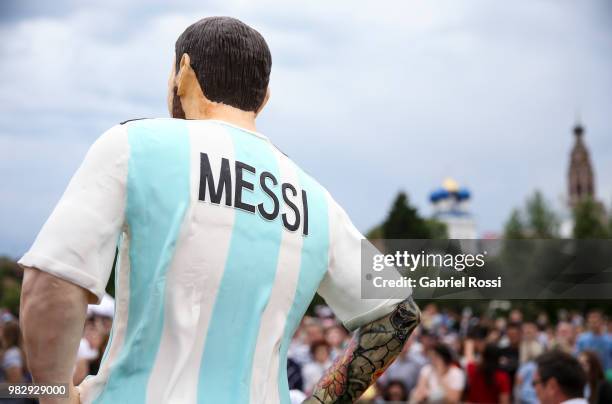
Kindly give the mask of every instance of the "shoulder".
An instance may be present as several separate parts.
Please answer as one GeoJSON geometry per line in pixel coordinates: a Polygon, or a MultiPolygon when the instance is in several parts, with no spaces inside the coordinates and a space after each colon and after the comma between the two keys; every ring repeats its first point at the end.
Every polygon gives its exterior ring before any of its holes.
{"type": "Polygon", "coordinates": [[[432,368],[431,364],[425,364],[421,369],[420,374],[423,376],[427,377],[432,372],[432,368]]]}
{"type": "Polygon", "coordinates": [[[157,126],[165,126],[169,125],[176,124],[186,125],[191,122],[197,122],[200,124],[209,122],[208,121],[196,120],[182,119],[166,117],[155,117],[151,118],[140,118],[130,119],[123,121],[115,126],[132,127],[141,127],[148,126],[152,127],[157,126]]]}
{"type": "Polygon", "coordinates": [[[148,148],[164,148],[170,145],[188,144],[191,131],[200,131],[205,127],[211,128],[211,124],[201,121],[170,118],[144,118],[127,121],[114,127],[115,130],[123,131],[127,138],[131,147],[137,147],[144,146],[148,148]]]}
{"type": "Polygon", "coordinates": [[[590,332],[584,332],[578,335],[577,342],[580,343],[591,339],[591,335],[590,332]]]}
{"type": "MultiPolygon", "coordinates": [[[[531,361],[529,361],[520,366],[518,370],[518,374],[523,375],[528,375],[534,372],[537,366],[536,366],[535,362],[531,361]]],[[[504,373],[506,372],[501,371],[504,373]]]]}
{"type": "MultiPolygon", "coordinates": [[[[189,124],[196,121],[182,119],[168,118],[140,118],[136,119],[132,119],[124,121],[114,126],[113,128],[126,131],[131,133],[136,131],[141,132],[145,132],[149,131],[154,132],[174,132],[178,129],[181,128],[187,131],[189,124]]],[[[199,125],[202,125],[202,121],[198,121],[199,125]]]]}
{"type": "Polygon", "coordinates": [[[134,122],[142,120],[151,119],[149,118],[131,118],[133,119],[128,119],[119,123],[119,125],[123,125],[127,124],[131,122],[134,122]]]}
{"type": "Polygon", "coordinates": [[[121,157],[127,155],[128,151],[128,143],[127,132],[124,126],[118,124],[108,129],[97,138],[88,151],[88,159],[94,162],[104,165],[121,157]]]}
{"type": "Polygon", "coordinates": [[[461,377],[464,375],[464,371],[458,366],[451,366],[448,371],[448,374],[452,377],[461,377]]]}
{"type": "Polygon", "coordinates": [[[188,120],[181,119],[167,118],[138,118],[136,119],[131,119],[123,121],[116,125],[115,126],[121,127],[127,129],[127,130],[135,128],[149,128],[162,127],[172,123],[177,124],[187,125],[188,120]]]}
{"type": "Polygon", "coordinates": [[[102,133],[96,140],[93,145],[100,149],[111,149],[119,147],[127,143],[127,127],[121,124],[118,124],[111,127],[102,133]]]}
{"type": "Polygon", "coordinates": [[[459,383],[463,383],[465,379],[465,373],[463,369],[458,366],[454,365],[451,365],[444,377],[448,381],[459,383]]]}
{"type": "Polygon", "coordinates": [[[167,150],[168,146],[177,146],[182,145],[180,150],[184,150],[183,146],[189,144],[190,123],[194,122],[183,119],[165,118],[143,118],[125,121],[111,128],[105,136],[113,137],[118,141],[126,148],[130,148],[132,154],[136,152],[146,152],[167,150]]]}
{"type": "Polygon", "coordinates": [[[451,366],[450,368],[444,377],[446,381],[453,389],[458,390],[462,389],[464,387],[466,378],[465,372],[460,367],[456,366],[451,366]]]}

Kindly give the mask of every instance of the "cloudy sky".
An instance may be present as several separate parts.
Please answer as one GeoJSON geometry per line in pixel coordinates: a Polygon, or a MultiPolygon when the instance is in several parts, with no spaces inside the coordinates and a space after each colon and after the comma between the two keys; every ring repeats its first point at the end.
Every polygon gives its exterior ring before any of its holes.
{"type": "Polygon", "coordinates": [[[166,116],[166,84],[176,38],[188,24],[208,15],[236,16],[262,32],[273,54],[272,97],[257,127],[330,191],[364,232],[383,219],[396,192],[404,189],[423,214],[431,214],[427,195],[449,175],[473,191],[473,210],[480,232],[500,231],[512,208],[520,205],[534,189],[541,189],[552,203],[562,207],[572,127],[578,114],[586,127],[586,140],[594,160],[598,196],[609,206],[612,195],[612,3],[604,1],[533,0],[517,1],[302,1],[96,1],[56,0],[51,2],[2,0],[0,4],[0,177],[0,253],[16,257],[25,251],[52,209],[90,144],[106,129],[120,121],[136,117],[166,116]]]}

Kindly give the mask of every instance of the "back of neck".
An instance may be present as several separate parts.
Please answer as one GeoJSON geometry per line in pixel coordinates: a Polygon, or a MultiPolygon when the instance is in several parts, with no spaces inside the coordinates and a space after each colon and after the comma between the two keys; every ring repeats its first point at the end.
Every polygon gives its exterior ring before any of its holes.
{"type": "Polygon", "coordinates": [[[255,119],[256,115],[255,112],[249,111],[244,111],[228,105],[217,103],[213,103],[206,108],[207,109],[192,112],[185,111],[185,115],[187,119],[203,119],[201,120],[209,119],[222,121],[251,131],[256,131],[255,119]]]}

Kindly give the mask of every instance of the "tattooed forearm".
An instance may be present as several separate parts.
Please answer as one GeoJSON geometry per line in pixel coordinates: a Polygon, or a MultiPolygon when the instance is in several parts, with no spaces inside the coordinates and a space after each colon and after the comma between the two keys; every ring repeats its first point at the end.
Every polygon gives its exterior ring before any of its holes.
{"type": "Polygon", "coordinates": [[[407,339],[420,321],[420,311],[411,297],[398,305],[390,314],[363,326],[357,330],[344,354],[340,356],[319,382],[312,395],[304,404],[321,403],[353,403],[384,371],[395,359],[401,351],[407,339]]]}

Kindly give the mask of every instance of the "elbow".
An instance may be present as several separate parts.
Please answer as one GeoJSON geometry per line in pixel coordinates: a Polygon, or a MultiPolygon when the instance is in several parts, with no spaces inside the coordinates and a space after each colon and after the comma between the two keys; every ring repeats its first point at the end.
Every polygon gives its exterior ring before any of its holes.
{"type": "Polygon", "coordinates": [[[20,302],[20,311],[19,320],[24,344],[24,348],[30,372],[34,375],[39,371],[36,360],[37,356],[36,353],[40,351],[40,344],[37,340],[40,331],[37,319],[44,318],[44,309],[45,305],[44,298],[44,292],[40,293],[44,286],[45,281],[40,279],[40,271],[30,268],[25,268],[24,277],[22,282],[20,302]]]}
{"type": "Polygon", "coordinates": [[[20,323],[22,331],[24,346],[29,368],[35,379],[44,380],[50,368],[54,366],[54,359],[48,355],[49,347],[59,347],[66,344],[67,339],[76,346],[80,338],[87,305],[87,294],[84,289],[47,273],[27,267],[22,285],[20,308],[20,323]]]}

